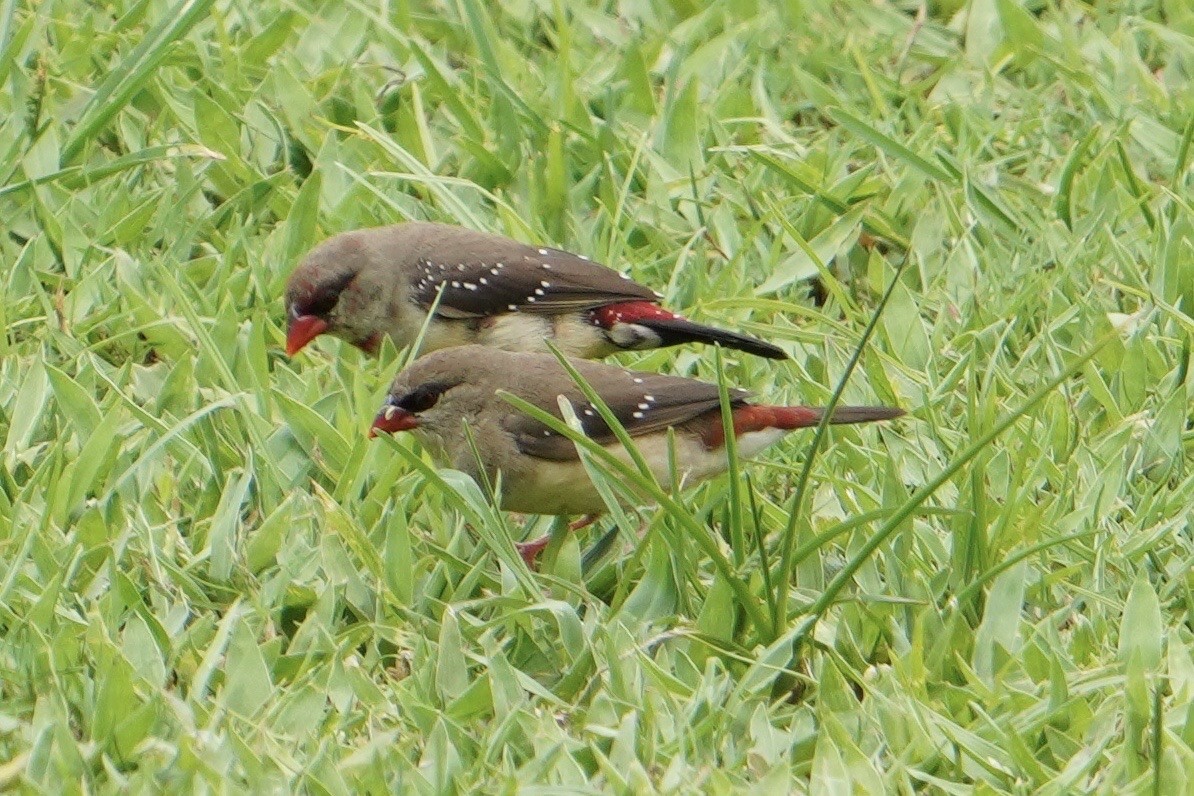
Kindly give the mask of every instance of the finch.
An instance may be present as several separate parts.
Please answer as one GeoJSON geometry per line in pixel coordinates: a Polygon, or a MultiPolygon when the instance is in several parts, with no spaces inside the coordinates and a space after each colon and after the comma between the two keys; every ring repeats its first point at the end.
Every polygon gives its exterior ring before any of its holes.
{"type": "MultiPolygon", "coordinates": [[[[571,402],[584,434],[627,463],[631,459],[601,416],[553,354],[502,351],[471,345],[441,350],[418,359],[397,375],[369,434],[411,431],[437,459],[478,479],[483,474],[495,483],[500,472],[500,508],[515,512],[554,515],[597,515],[606,506],[584,467],[572,441],[514,407],[497,393],[503,390],[561,419],[559,395],[571,402]],[[479,461],[469,440],[470,432],[480,454],[479,461]]],[[[673,461],[682,485],[689,486],[721,473],[728,467],[718,385],[692,379],[630,370],[601,363],[571,360],[572,364],[630,435],[662,488],[671,488],[673,461]]],[[[818,425],[823,409],[753,403],[745,390],[733,389],[729,394],[732,423],[738,454],[749,459],[793,430],[818,425]]],[[[888,420],[905,414],[902,409],[879,406],[835,407],[828,422],[838,424],[888,420]]],[[[520,546],[524,557],[532,560],[547,538],[520,546]]]]}
{"type": "Polygon", "coordinates": [[[414,344],[429,314],[434,312],[422,342],[422,353],[472,343],[513,351],[547,351],[546,340],[571,357],[598,358],[620,351],[649,349],[692,342],[711,343],[778,360],[788,356],[781,348],[752,337],[695,323],[659,306],[657,293],[608,267],[560,249],[523,244],[500,236],[437,223],[414,222],[342,233],[327,240],[310,252],[290,277],[285,295],[288,315],[287,352],[291,357],[322,333],[336,336],[372,353],[387,334],[399,349],[414,344]]]}

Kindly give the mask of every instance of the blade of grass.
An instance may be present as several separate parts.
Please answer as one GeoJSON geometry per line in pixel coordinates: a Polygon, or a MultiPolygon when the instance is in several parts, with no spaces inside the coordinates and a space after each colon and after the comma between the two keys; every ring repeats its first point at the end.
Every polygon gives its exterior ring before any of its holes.
{"type": "Polygon", "coordinates": [[[1059,374],[1026,399],[1022,404],[1003,418],[956,457],[937,475],[921,487],[901,506],[890,517],[833,578],[822,593],[809,609],[794,640],[798,642],[806,638],[857,572],[876,550],[886,542],[915,511],[922,504],[972,460],[989,444],[1067,380],[1077,373],[1113,339],[1115,335],[1108,335],[1075,360],[1059,374]]]}
{"type": "Polygon", "coordinates": [[[904,162],[931,179],[949,184],[956,184],[956,179],[941,166],[919,155],[903,144],[881,132],[871,125],[840,108],[831,108],[827,110],[829,117],[850,132],[868,142],[892,158],[904,162]]]}
{"type": "Polygon", "coordinates": [[[1061,171],[1054,207],[1058,216],[1069,229],[1073,231],[1073,182],[1084,162],[1086,153],[1100,133],[1100,128],[1095,126],[1072,148],[1061,171]]]}
{"type": "Polygon", "coordinates": [[[399,443],[395,436],[386,434],[381,436],[385,444],[400,455],[408,465],[417,471],[443,495],[446,500],[465,515],[466,519],[481,536],[485,537],[486,544],[510,570],[527,597],[542,596],[541,591],[512,545],[508,543],[511,538],[508,530],[500,535],[489,532],[492,524],[502,525],[504,521],[492,503],[473,504],[449,484],[437,470],[411,449],[399,443]]]}
{"type": "Polygon", "coordinates": [[[159,22],[126,57],[119,59],[95,91],[62,149],[61,158],[63,162],[71,162],[153,77],[157,69],[171,52],[171,45],[186,36],[195,25],[205,18],[214,4],[214,0],[181,0],[162,16],[159,22]]]}
{"type": "Polygon", "coordinates": [[[740,464],[737,451],[737,439],[735,433],[729,389],[726,380],[721,346],[714,346],[715,368],[719,393],[720,411],[728,469],[729,512],[731,551],[734,557],[735,566],[740,567],[744,564],[748,552],[743,534],[743,518],[741,492],[741,486],[739,482],[740,464]]]}
{"type": "MultiPolygon", "coordinates": [[[[771,154],[753,148],[746,151],[751,157],[783,175],[787,179],[833,212],[840,215],[850,211],[852,204],[811,183],[788,164],[771,154]]],[[[880,211],[869,208],[862,218],[862,224],[868,232],[890,242],[902,251],[907,251],[911,245],[909,239],[897,231],[896,224],[880,211]]]]}
{"type": "Polygon", "coordinates": [[[788,511],[789,517],[782,541],[778,572],[773,579],[778,588],[773,597],[773,602],[778,608],[778,614],[774,617],[769,637],[773,640],[781,635],[787,623],[787,595],[795,568],[793,555],[796,547],[796,527],[808,488],[815,459],[827,434],[833,410],[839,402],[851,375],[860,360],[870,338],[876,330],[883,311],[892,297],[901,277],[906,260],[896,270],[888,286],[875,308],[839,379],[817,426],[806,455],[788,511]]]}

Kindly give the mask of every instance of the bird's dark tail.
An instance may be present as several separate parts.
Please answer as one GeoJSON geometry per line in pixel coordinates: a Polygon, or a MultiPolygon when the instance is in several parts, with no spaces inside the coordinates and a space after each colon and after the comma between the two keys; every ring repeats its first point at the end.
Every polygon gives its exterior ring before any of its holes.
{"type": "Polygon", "coordinates": [[[593,322],[609,332],[611,339],[629,349],[641,347],[663,347],[688,343],[716,343],[725,347],[772,359],[785,359],[789,357],[781,348],[753,337],[692,322],[648,301],[635,301],[602,306],[591,311],[593,322]],[[640,333],[631,335],[625,342],[619,340],[619,332],[629,327],[645,329],[657,342],[640,333]]]}
{"type": "Polygon", "coordinates": [[[694,342],[707,344],[716,343],[728,348],[771,359],[788,359],[788,354],[777,346],[747,335],[698,324],[678,317],[667,319],[645,319],[637,322],[648,328],[660,337],[662,346],[668,346],[694,342]]]}

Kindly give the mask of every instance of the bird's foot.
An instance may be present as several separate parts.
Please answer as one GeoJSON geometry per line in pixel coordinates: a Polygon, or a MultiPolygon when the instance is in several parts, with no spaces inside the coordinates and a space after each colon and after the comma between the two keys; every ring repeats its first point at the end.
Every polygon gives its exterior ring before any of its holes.
{"type": "MultiPolygon", "coordinates": [[[[528,567],[534,567],[537,557],[550,542],[553,535],[548,534],[528,542],[516,543],[516,548],[528,567]]],[[[582,529],[592,524],[599,519],[600,515],[596,514],[588,514],[569,524],[567,528],[568,532],[574,532],[582,529]]]]}
{"type": "Polygon", "coordinates": [[[569,532],[575,532],[587,527],[595,522],[599,519],[600,515],[595,513],[587,514],[569,524],[568,529],[569,532]]]}
{"type": "Polygon", "coordinates": [[[534,567],[538,555],[548,544],[551,540],[551,535],[549,534],[528,542],[515,543],[516,548],[522,558],[528,567],[534,567]]]}

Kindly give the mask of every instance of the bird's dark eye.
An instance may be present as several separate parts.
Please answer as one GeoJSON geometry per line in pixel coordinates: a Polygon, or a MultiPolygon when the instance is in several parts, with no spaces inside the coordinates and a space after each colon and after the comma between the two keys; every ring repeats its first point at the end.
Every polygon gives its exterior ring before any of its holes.
{"type": "Polygon", "coordinates": [[[428,383],[418,387],[395,401],[394,405],[409,412],[416,414],[427,411],[436,405],[439,399],[452,385],[437,383],[428,383]]]}

